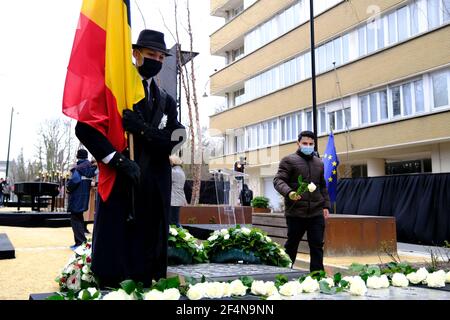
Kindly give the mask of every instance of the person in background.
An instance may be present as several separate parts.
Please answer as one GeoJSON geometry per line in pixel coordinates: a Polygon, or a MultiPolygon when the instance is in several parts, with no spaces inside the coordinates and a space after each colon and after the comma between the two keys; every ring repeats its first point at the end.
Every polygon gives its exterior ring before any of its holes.
{"type": "Polygon", "coordinates": [[[74,235],[75,244],[69,248],[73,250],[87,240],[85,234],[86,228],[83,216],[84,211],[88,210],[91,184],[91,180],[96,174],[97,167],[92,165],[88,159],[88,152],[83,149],[77,150],[77,163],[75,167],[71,169],[72,176],[67,183],[67,191],[69,195],[68,204],[68,210],[71,214],[71,224],[74,235]]]}
{"type": "Polygon", "coordinates": [[[186,178],[185,174],[182,168],[182,161],[179,157],[175,155],[171,155],[169,158],[172,169],[172,179],[171,202],[171,209],[169,221],[169,225],[175,225],[178,227],[180,227],[179,219],[180,207],[186,205],[187,201],[185,196],[184,189],[186,178]]]}
{"type": "Polygon", "coordinates": [[[240,194],[240,201],[242,206],[250,206],[253,198],[253,191],[250,189],[249,189],[247,184],[244,184],[240,194]]]}
{"type": "Polygon", "coordinates": [[[314,142],[315,136],[313,132],[309,131],[302,131],[298,137],[296,152],[285,157],[280,161],[278,171],[273,181],[275,189],[285,198],[285,213],[288,230],[287,239],[285,246],[286,252],[290,257],[294,266],[296,258],[298,247],[303,236],[307,231],[307,238],[310,251],[310,272],[324,270],[323,261],[323,248],[324,242],[325,220],[329,216],[330,201],[324,177],[324,165],[321,159],[315,156],[314,149],[314,142]],[[298,177],[300,176],[308,183],[312,182],[318,187],[312,192],[306,192],[300,195],[296,193],[298,186],[298,177]]]}

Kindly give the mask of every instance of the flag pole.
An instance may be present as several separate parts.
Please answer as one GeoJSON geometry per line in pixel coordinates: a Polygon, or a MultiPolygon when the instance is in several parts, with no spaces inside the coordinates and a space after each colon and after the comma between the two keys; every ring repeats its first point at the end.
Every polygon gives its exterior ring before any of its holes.
{"type": "MultiPolygon", "coordinates": [[[[134,221],[135,217],[135,188],[134,184],[132,184],[131,189],[131,209],[128,216],[127,221],[130,222],[134,221]]],[[[129,152],[130,160],[134,161],[135,160],[134,153],[134,138],[132,133],[128,133],[129,152]]]]}

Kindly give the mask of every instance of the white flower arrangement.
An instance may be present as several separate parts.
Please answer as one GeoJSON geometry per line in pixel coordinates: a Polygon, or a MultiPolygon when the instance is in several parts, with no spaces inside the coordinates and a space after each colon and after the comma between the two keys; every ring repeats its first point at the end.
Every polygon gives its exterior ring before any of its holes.
{"type": "Polygon", "coordinates": [[[251,291],[252,294],[257,295],[267,296],[271,296],[278,293],[278,289],[276,287],[274,282],[272,281],[268,281],[256,280],[252,282],[251,291]]]}
{"type": "Polygon", "coordinates": [[[300,294],[303,292],[303,288],[299,281],[295,280],[296,281],[290,281],[279,287],[279,293],[284,296],[295,296],[300,294]]]}
{"type": "Polygon", "coordinates": [[[206,254],[212,262],[218,254],[222,254],[231,250],[236,250],[249,255],[249,258],[252,254],[254,259],[259,259],[261,263],[268,265],[272,265],[285,267],[289,267],[292,262],[282,247],[259,229],[255,228],[241,228],[238,224],[236,227],[214,231],[204,243],[204,247],[206,254]]]}
{"type": "Polygon", "coordinates": [[[76,249],[74,255],[69,260],[67,265],[62,270],[55,280],[58,284],[61,292],[69,292],[67,291],[77,292],[83,289],[87,289],[93,287],[97,287],[98,284],[96,279],[90,268],[92,250],[91,252],[92,245],[90,241],[84,243],[76,249]]]}
{"type": "MultiPolygon", "coordinates": [[[[180,227],[176,227],[174,224],[169,227],[169,234],[168,241],[169,247],[176,250],[184,250],[186,253],[186,257],[192,258],[194,263],[202,263],[207,261],[207,257],[203,249],[203,245],[197,244],[196,238],[191,235],[186,229],[180,227]]],[[[170,248],[168,252],[170,253],[170,248]]]]}

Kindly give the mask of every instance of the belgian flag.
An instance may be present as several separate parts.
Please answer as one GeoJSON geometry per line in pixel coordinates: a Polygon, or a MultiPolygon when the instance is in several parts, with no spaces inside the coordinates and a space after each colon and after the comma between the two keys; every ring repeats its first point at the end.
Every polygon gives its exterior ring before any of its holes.
{"type": "MultiPolygon", "coordinates": [[[[145,97],[141,78],[132,62],[132,52],[130,18],[130,5],[128,0],[84,0],[82,6],[67,72],[63,98],[63,113],[76,120],[87,124],[93,127],[103,134],[111,143],[116,150],[123,151],[127,145],[125,133],[122,124],[122,113],[124,109],[131,109],[133,105],[145,97]]],[[[99,194],[104,201],[108,198],[115,180],[115,171],[102,163],[99,163],[99,194]]]]}

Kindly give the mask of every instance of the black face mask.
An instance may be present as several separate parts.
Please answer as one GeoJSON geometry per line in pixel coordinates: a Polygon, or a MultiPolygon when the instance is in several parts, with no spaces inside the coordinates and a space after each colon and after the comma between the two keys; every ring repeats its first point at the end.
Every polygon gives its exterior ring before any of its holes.
{"type": "Polygon", "coordinates": [[[140,66],[138,68],[139,73],[145,78],[148,79],[153,77],[157,75],[160,71],[162,67],[162,62],[148,58],[144,57],[144,63],[140,66]]]}

